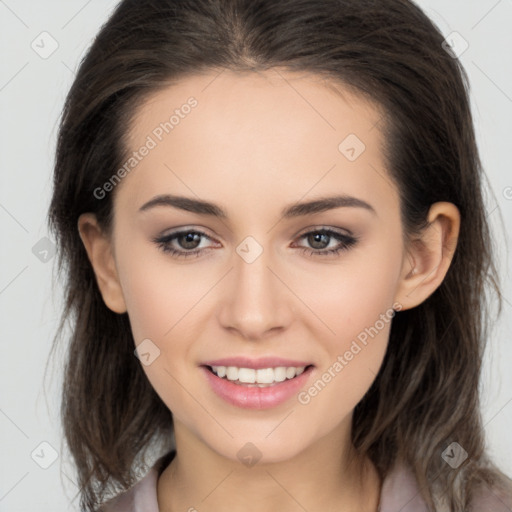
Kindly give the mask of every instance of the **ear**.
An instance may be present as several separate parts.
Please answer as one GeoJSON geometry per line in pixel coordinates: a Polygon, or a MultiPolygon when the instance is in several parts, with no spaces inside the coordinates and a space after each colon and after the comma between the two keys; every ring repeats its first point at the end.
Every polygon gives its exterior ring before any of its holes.
{"type": "Polygon", "coordinates": [[[127,311],[122,291],[116,269],[115,261],[113,256],[112,243],[110,237],[103,233],[98,223],[95,215],[91,213],[81,214],[78,221],[78,230],[95,274],[97,283],[104,301],[108,308],[117,313],[123,313],[127,311]]]}
{"type": "Polygon", "coordinates": [[[431,206],[428,216],[428,225],[417,239],[412,240],[407,247],[395,301],[402,305],[401,310],[410,309],[424,302],[441,284],[453,259],[458,239],[460,227],[460,212],[454,204],[447,202],[437,202],[431,206]]]}

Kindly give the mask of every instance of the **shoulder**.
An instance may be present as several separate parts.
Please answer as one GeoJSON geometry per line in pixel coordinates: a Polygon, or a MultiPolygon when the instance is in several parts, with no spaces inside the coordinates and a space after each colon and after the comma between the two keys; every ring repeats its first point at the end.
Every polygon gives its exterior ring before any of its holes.
{"type": "Polygon", "coordinates": [[[399,510],[402,512],[427,512],[427,508],[425,503],[421,496],[416,480],[411,470],[404,465],[399,464],[393,468],[385,478],[382,484],[379,512],[395,512],[399,510]]]}
{"type": "MultiPolygon", "coordinates": [[[[422,497],[413,472],[406,465],[398,464],[388,473],[383,482],[378,512],[428,512],[428,509],[422,497]]],[[[120,495],[104,504],[97,512],[159,512],[157,498],[157,482],[160,474],[170,462],[175,454],[175,450],[159,458],[147,474],[131,488],[120,495]]],[[[512,480],[508,479],[502,486],[497,485],[493,487],[482,484],[475,492],[469,512],[512,512],[512,480]]]]}
{"type": "Polygon", "coordinates": [[[469,512],[512,512],[512,480],[504,475],[503,482],[499,483],[492,487],[483,483],[475,490],[471,508],[470,507],[469,512]]]}
{"type": "MultiPolygon", "coordinates": [[[[379,512],[396,512],[398,509],[401,512],[428,512],[427,506],[421,495],[420,491],[412,470],[405,465],[398,464],[390,472],[383,481],[379,512]]],[[[474,490],[469,512],[512,512],[512,480],[509,487],[506,482],[503,487],[498,485],[491,487],[483,484],[474,490]]]]}
{"type": "Polygon", "coordinates": [[[126,491],[105,503],[97,512],[159,512],[157,497],[157,483],[159,475],[172,459],[175,454],[175,450],[158,459],[145,476],[132,487],[126,491]]]}

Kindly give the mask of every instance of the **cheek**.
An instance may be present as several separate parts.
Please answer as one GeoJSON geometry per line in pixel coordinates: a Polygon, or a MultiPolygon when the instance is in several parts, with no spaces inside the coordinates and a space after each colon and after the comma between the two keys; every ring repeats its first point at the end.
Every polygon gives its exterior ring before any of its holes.
{"type": "Polygon", "coordinates": [[[141,242],[139,247],[119,252],[118,270],[135,345],[145,348],[140,353],[149,353],[150,364],[143,364],[143,368],[152,386],[169,408],[179,416],[182,404],[190,403],[190,397],[180,385],[190,368],[182,363],[194,361],[191,353],[197,333],[195,324],[202,321],[198,318],[205,295],[215,282],[210,272],[204,275],[192,266],[181,266],[170,263],[167,257],[146,244],[145,248],[141,242]]]}
{"type": "Polygon", "coordinates": [[[310,385],[299,394],[298,401],[312,417],[324,418],[318,425],[317,435],[323,435],[333,428],[356,407],[371,386],[379,371],[386,353],[391,325],[394,317],[393,304],[393,284],[389,278],[381,279],[378,287],[372,272],[360,275],[353,274],[349,277],[331,282],[317,298],[318,311],[323,321],[333,332],[326,333],[325,327],[317,328],[317,339],[323,355],[315,376],[310,385]]]}
{"type": "Polygon", "coordinates": [[[182,266],[171,263],[169,257],[146,243],[145,246],[131,250],[120,257],[118,262],[119,276],[136,344],[145,338],[153,339],[159,344],[181,327],[181,321],[201,299],[211,284],[207,275],[204,280],[191,266],[182,266]]]}
{"type": "Polygon", "coordinates": [[[369,336],[365,343],[361,342],[357,337],[338,339],[336,346],[332,346],[328,361],[316,373],[315,378],[311,380],[310,385],[302,390],[296,397],[302,412],[297,417],[321,419],[312,426],[315,437],[322,437],[337,427],[343,420],[351,415],[357,405],[363,398],[371,386],[377,375],[385,355],[389,333],[390,322],[379,331],[369,336]]]}
{"type": "Polygon", "coordinates": [[[190,311],[192,307],[199,299],[204,292],[193,286],[187,286],[182,273],[175,269],[171,273],[171,267],[159,256],[155,257],[150,250],[145,253],[134,251],[119,264],[119,272],[135,346],[137,346],[142,367],[152,387],[175,416],[179,418],[182,411],[182,404],[190,403],[190,397],[179,383],[186,381],[183,377],[188,368],[182,363],[189,360],[190,340],[187,331],[188,322],[193,316],[190,311]]]}
{"type": "MultiPolygon", "coordinates": [[[[346,257],[335,265],[305,265],[301,268],[282,269],[283,276],[300,300],[293,303],[296,310],[296,325],[303,330],[304,338],[312,339],[319,358],[316,378],[297,398],[297,406],[307,418],[311,416],[325,418],[322,422],[310,426],[311,430],[319,429],[319,434],[327,432],[348,415],[362,398],[373,382],[385,355],[393,313],[391,309],[398,277],[400,256],[392,245],[382,243],[346,257]]],[[[218,279],[207,265],[173,265],[153,248],[142,243],[121,253],[118,268],[136,346],[147,337],[154,342],[160,351],[159,357],[144,369],[153,387],[173,413],[186,419],[183,407],[191,401],[173,376],[181,382],[187,371],[185,365],[176,363],[191,360],[190,353],[196,331],[193,323],[199,322],[206,303],[199,304],[218,279]]],[[[294,300],[285,289],[283,300],[294,300]]]]}
{"type": "Polygon", "coordinates": [[[392,321],[395,314],[393,310],[394,298],[400,270],[400,256],[391,245],[382,245],[372,251],[362,251],[356,256],[347,257],[333,272],[333,267],[319,269],[296,289],[314,313],[310,327],[315,329],[317,342],[324,354],[314,382],[299,398],[299,403],[310,408],[311,414],[317,414],[333,422],[350,413],[370,387],[379,371],[386,352],[392,321]]]}
{"type": "Polygon", "coordinates": [[[316,332],[323,325],[323,338],[327,340],[331,349],[342,349],[348,343],[366,329],[372,327],[378,321],[378,331],[383,329],[379,317],[387,312],[391,315],[399,278],[401,257],[397,250],[389,246],[375,244],[371,250],[365,248],[346,256],[336,265],[316,266],[313,271],[298,273],[293,282],[293,288],[312,312],[311,329],[316,323],[316,332]]]}
{"type": "Polygon", "coordinates": [[[151,267],[142,271],[138,268],[133,268],[129,273],[129,279],[123,281],[123,291],[134,339],[137,345],[143,339],[148,338],[154,340],[159,346],[164,335],[172,326],[176,309],[179,305],[178,297],[174,298],[168,293],[169,288],[162,279],[155,279],[153,274],[159,273],[157,268],[151,267]]]}

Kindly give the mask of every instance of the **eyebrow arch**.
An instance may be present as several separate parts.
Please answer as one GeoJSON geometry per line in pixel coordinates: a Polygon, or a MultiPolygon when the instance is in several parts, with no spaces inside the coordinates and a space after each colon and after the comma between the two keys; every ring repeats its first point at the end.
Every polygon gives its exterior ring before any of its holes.
{"type": "MultiPolygon", "coordinates": [[[[343,207],[356,207],[363,208],[371,212],[372,214],[377,215],[375,209],[368,203],[352,196],[343,195],[328,197],[323,197],[307,202],[297,203],[287,207],[282,210],[281,215],[284,218],[293,218],[326,211],[336,208],[343,207]]],[[[157,206],[169,206],[199,214],[205,215],[209,215],[224,219],[228,217],[227,213],[223,209],[216,205],[207,201],[180,196],[166,194],[156,196],[140,207],[139,211],[145,211],[157,206]]]]}

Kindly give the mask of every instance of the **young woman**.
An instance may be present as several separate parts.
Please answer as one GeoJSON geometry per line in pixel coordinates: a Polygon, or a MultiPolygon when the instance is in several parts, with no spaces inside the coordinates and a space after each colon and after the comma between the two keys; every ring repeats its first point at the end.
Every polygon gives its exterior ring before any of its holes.
{"type": "Polygon", "coordinates": [[[78,472],[83,511],[335,511],[509,511],[512,507],[512,483],[486,456],[477,385],[486,336],[486,284],[499,293],[481,190],[481,174],[463,68],[443,44],[443,36],[415,4],[404,0],[123,0],[101,30],[81,65],[65,105],[59,134],[50,221],[60,248],[60,267],[65,268],[67,299],[63,319],[72,321],[62,405],[64,433],[78,472]]]}

